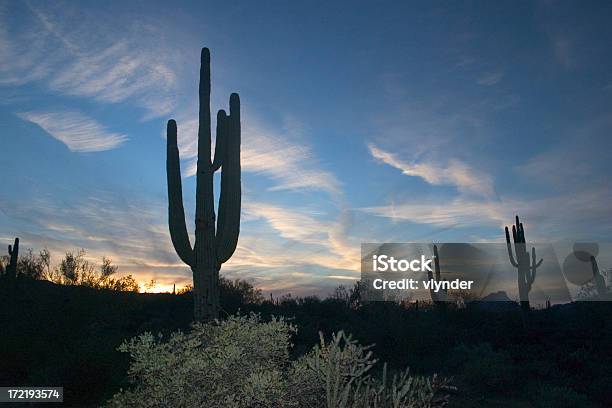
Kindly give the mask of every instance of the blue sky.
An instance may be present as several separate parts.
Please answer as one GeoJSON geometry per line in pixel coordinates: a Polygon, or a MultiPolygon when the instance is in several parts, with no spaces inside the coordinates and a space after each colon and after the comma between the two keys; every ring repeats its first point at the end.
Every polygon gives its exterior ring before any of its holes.
{"type": "Polygon", "coordinates": [[[209,46],[212,56],[212,111],[227,107],[230,92],[240,93],[243,111],[243,215],[238,250],[222,270],[227,276],[248,279],[268,293],[324,294],[340,283],[350,283],[359,276],[359,243],[389,241],[502,242],[504,228],[518,211],[525,221],[528,239],[538,241],[577,240],[611,241],[612,193],[609,182],[612,120],[611,3],[527,2],[396,2],[171,2],[32,2],[0,1],[0,136],[1,143],[0,240],[7,243],[18,235],[26,248],[49,248],[56,262],[64,251],[85,248],[94,261],[109,255],[124,273],[134,273],[141,282],[155,277],[161,290],[190,282],[191,272],[174,254],[167,230],[165,164],[165,122],[171,117],[178,121],[188,228],[193,228],[195,181],[192,172],[196,149],[199,48],[209,46]]]}

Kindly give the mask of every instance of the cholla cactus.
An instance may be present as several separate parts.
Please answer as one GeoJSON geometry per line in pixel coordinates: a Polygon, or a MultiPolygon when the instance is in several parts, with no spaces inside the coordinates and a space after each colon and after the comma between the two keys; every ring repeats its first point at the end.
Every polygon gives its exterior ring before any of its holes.
{"type": "Polygon", "coordinates": [[[241,140],[240,115],[240,103],[238,94],[234,93],[230,95],[230,115],[221,109],[217,114],[216,146],[212,162],[211,160],[210,69],[210,51],[203,47],[201,54],[201,62],[199,92],[199,116],[195,230],[195,242],[192,249],[186,227],[183,204],[179,154],[177,143],[177,123],[169,119],[167,129],[167,170],[170,234],[175,249],[181,260],[191,267],[193,273],[194,289],[194,315],[196,320],[211,320],[217,317],[219,306],[219,292],[218,281],[221,264],[227,261],[235,251],[239,233],[241,198],[240,144],[241,140]],[[213,173],[221,168],[221,187],[217,221],[214,213],[213,173]]]}
{"type": "Polygon", "coordinates": [[[6,274],[9,279],[15,279],[17,272],[17,268],[19,248],[19,238],[15,238],[14,244],[13,246],[9,245],[8,246],[9,259],[9,263],[6,268],[6,274]]]}
{"type": "MultiPolygon", "coordinates": [[[[440,307],[444,307],[448,297],[447,288],[442,289],[442,287],[438,292],[434,291],[433,284],[430,288],[430,293],[432,300],[436,306],[440,307]]],[[[441,277],[439,259],[439,255],[437,245],[433,245],[434,261],[435,280],[439,282],[441,281],[441,277]]],[[[429,280],[434,280],[434,275],[432,271],[427,271],[429,280]]]]}
{"type": "Polygon", "coordinates": [[[395,371],[392,376],[388,375],[387,364],[383,364],[382,376],[373,376],[372,370],[378,360],[373,357],[372,346],[362,346],[349,335],[341,331],[332,335],[331,341],[327,343],[320,332],[320,344],[294,364],[293,373],[294,381],[291,385],[292,392],[296,394],[299,406],[310,407],[345,408],[388,407],[408,408],[413,407],[445,407],[448,403],[449,395],[445,392],[457,390],[446,379],[438,378],[435,374],[431,377],[413,376],[409,370],[395,371]]]}
{"type": "Polygon", "coordinates": [[[518,270],[518,285],[520,302],[523,313],[524,321],[526,322],[528,313],[530,309],[529,300],[528,296],[536,277],[537,268],[541,265],[543,260],[536,261],[536,251],[534,247],[531,248],[531,257],[526,248],[526,244],[525,233],[523,225],[520,221],[518,216],[515,217],[516,224],[512,226],[512,231],[514,246],[516,257],[513,256],[508,227],[505,227],[505,231],[508,255],[511,263],[518,270]]]}

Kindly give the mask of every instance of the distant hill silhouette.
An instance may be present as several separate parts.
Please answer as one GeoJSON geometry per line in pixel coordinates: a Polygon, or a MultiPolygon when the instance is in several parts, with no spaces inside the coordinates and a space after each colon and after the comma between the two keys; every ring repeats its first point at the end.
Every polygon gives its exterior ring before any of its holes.
{"type": "Polygon", "coordinates": [[[480,299],[480,302],[510,302],[514,303],[507,295],[505,291],[500,291],[492,293],[491,293],[480,299]]]}

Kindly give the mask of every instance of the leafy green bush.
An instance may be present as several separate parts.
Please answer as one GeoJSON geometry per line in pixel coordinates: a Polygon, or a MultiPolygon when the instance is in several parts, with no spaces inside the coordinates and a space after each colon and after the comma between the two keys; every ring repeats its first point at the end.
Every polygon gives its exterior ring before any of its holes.
{"type": "Polygon", "coordinates": [[[258,315],[252,314],[248,316],[231,316],[226,320],[203,324],[194,324],[188,333],[175,332],[165,341],[147,333],[123,343],[118,350],[130,353],[133,362],[128,372],[135,386],[129,390],[121,390],[108,403],[108,407],[293,407],[365,407],[370,406],[425,407],[444,406],[447,398],[434,399],[435,393],[446,386],[434,377],[433,381],[425,378],[411,377],[406,370],[388,381],[385,367],[382,380],[374,379],[369,373],[376,362],[367,347],[363,347],[341,332],[333,336],[330,344],[323,341],[305,356],[294,362],[289,359],[290,339],[297,329],[282,319],[274,319],[263,323],[258,315]]]}

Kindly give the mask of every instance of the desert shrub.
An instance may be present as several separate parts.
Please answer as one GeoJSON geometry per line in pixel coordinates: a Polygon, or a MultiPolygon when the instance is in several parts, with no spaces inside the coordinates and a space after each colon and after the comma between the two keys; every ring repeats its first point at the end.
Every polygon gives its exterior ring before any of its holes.
{"type": "Polygon", "coordinates": [[[4,276],[6,272],[6,269],[10,261],[10,260],[9,256],[5,255],[1,255],[0,258],[0,277],[4,276]]]}
{"type": "Polygon", "coordinates": [[[115,278],[113,276],[118,270],[117,266],[112,264],[111,260],[105,257],[102,258],[102,262],[97,271],[95,265],[87,260],[85,250],[81,249],[76,254],[72,252],[67,252],[55,269],[50,269],[46,279],[58,284],[77,286],[84,286],[99,289],[104,289],[128,292],[139,292],[139,285],[135,278],[131,275],[115,278]]]}
{"type": "Polygon", "coordinates": [[[535,407],[540,408],[569,408],[580,407],[587,408],[592,406],[586,396],[575,391],[571,388],[547,385],[543,385],[538,389],[534,403],[535,407]]]}
{"type": "Polygon", "coordinates": [[[261,290],[256,288],[250,283],[244,280],[237,279],[233,280],[220,276],[219,283],[220,296],[222,309],[229,314],[236,313],[242,306],[261,304],[264,299],[261,290]]]}
{"type": "Polygon", "coordinates": [[[311,407],[364,407],[369,406],[420,407],[443,406],[445,399],[434,401],[435,392],[443,386],[436,380],[412,377],[405,371],[387,381],[386,366],[382,380],[374,379],[369,373],[376,362],[368,348],[363,347],[341,332],[333,336],[330,344],[323,341],[305,356],[294,362],[289,359],[290,339],[297,329],[282,319],[273,318],[264,323],[257,314],[247,316],[233,315],[226,320],[193,325],[190,331],[173,333],[167,340],[146,333],[123,343],[118,350],[131,354],[132,362],[128,373],[134,384],[133,388],[118,392],[107,405],[111,407],[311,407]]]}
{"type": "Polygon", "coordinates": [[[437,392],[451,388],[439,380],[435,376],[431,379],[423,377],[414,377],[406,370],[393,375],[391,381],[388,380],[386,363],[383,367],[382,379],[372,376],[371,372],[377,361],[368,347],[362,346],[341,331],[332,336],[331,341],[327,344],[321,334],[320,344],[314,347],[312,351],[297,361],[292,370],[290,391],[294,393],[294,400],[299,401],[299,407],[326,407],[330,408],[357,407],[430,407],[446,405],[448,396],[437,397],[437,392]]]}
{"type": "Polygon", "coordinates": [[[495,351],[488,342],[473,346],[461,345],[455,348],[452,356],[450,365],[458,368],[462,379],[468,385],[476,389],[487,392],[492,392],[509,394],[514,392],[513,386],[517,385],[516,370],[511,359],[509,354],[505,351],[495,351]]]}
{"type": "Polygon", "coordinates": [[[33,249],[28,249],[25,253],[20,256],[17,263],[17,275],[33,279],[42,279],[49,268],[49,259],[47,249],[43,250],[38,254],[34,254],[33,249]]]}
{"type": "Polygon", "coordinates": [[[290,335],[295,331],[294,327],[280,318],[263,323],[257,315],[244,316],[232,316],[223,321],[206,324],[195,323],[189,332],[174,332],[166,342],[147,333],[123,343],[118,350],[130,353],[132,361],[128,374],[135,384],[133,390],[123,390],[114,396],[108,405],[114,407],[160,407],[164,406],[189,407],[232,407],[275,406],[274,401],[282,400],[286,392],[285,383],[282,379],[282,372],[289,364],[288,350],[290,335]]]}

